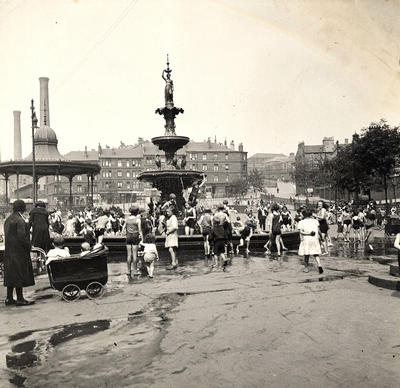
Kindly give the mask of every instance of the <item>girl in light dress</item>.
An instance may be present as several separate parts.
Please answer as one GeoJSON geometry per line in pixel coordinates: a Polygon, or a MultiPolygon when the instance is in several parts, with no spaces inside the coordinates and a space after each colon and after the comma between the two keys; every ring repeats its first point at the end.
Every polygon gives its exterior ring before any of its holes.
{"type": "Polygon", "coordinates": [[[314,256],[315,261],[317,262],[319,273],[322,274],[323,270],[319,257],[321,254],[321,248],[319,238],[319,221],[312,217],[312,211],[309,209],[304,209],[303,212],[303,220],[299,221],[298,226],[300,233],[301,242],[299,248],[298,254],[304,257],[304,263],[305,265],[304,272],[308,272],[309,260],[310,255],[314,256]]]}
{"type": "Polygon", "coordinates": [[[169,207],[167,210],[166,233],[165,246],[169,251],[171,258],[171,264],[166,267],[167,270],[172,270],[178,268],[178,263],[176,255],[176,251],[178,247],[178,221],[176,217],[173,213],[175,208],[169,207]]]}

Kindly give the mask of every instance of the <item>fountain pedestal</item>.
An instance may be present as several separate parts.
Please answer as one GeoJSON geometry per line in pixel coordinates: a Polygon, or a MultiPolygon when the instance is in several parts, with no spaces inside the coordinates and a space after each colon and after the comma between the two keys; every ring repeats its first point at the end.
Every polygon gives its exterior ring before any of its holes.
{"type": "Polygon", "coordinates": [[[157,160],[158,169],[141,173],[138,179],[144,181],[151,182],[153,187],[158,189],[161,193],[161,200],[166,201],[171,193],[175,193],[178,209],[182,208],[184,204],[183,191],[189,187],[194,183],[203,180],[203,173],[200,171],[186,170],[186,160],[183,158],[179,164],[176,154],[177,151],[183,147],[189,142],[189,138],[185,136],[178,136],[175,132],[175,117],[180,113],[184,113],[183,109],[174,106],[173,97],[173,82],[170,75],[171,70],[167,59],[167,69],[163,70],[162,77],[166,81],[165,90],[165,107],[159,108],[154,112],[164,116],[165,122],[165,135],[152,138],[152,143],[165,153],[165,157],[166,161],[165,166],[161,166],[161,160],[157,160]]]}

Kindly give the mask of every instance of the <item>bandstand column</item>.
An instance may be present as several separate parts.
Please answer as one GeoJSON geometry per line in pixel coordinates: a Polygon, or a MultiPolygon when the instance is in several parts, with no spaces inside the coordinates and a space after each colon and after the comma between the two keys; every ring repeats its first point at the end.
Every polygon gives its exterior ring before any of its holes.
{"type": "Polygon", "coordinates": [[[8,203],[8,180],[9,178],[7,173],[5,176],[5,199],[7,205],[8,203]]]}
{"type": "Polygon", "coordinates": [[[38,184],[40,177],[36,175],[35,182],[34,191],[35,189],[35,199],[37,202],[38,198],[38,194],[39,190],[38,189],[39,185],[38,184]]]}
{"type": "Polygon", "coordinates": [[[73,198],[72,193],[72,183],[73,177],[71,176],[69,176],[69,209],[72,210],[72,204],[73,206],[72,202],[73,198]]]}
{"type": "Polygon", "coordinates": [[[94,175],[92,174],[90,175],[91,185],[91,193],[90,191],[91,199],[91,206],[93,206],[94,202],[94,175]]]}
{"type": "Polygon", "coordinates": [[[17,199],[19,199],[19,174],[17,171],[16,176],[16,187],[17,195],[17,199]]]}
{"type": "Polygon", "coordinates": [[[87,190],[86,205],[89,205],[90,191],[90,174],[87,174],[87,190]]]}

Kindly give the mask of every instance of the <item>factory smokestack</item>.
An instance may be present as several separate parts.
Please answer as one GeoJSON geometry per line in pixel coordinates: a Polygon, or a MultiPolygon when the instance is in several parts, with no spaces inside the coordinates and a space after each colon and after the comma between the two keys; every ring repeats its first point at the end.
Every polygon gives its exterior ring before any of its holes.
{"type": "Polygon", "coordinates": [[[13,111],[14,119],[14,160],[20,160],[22,157],[21,133],[20,117],[21,113],[20,111],[19,111],[13,111]]]}
{"type": "Polygon", "coordinates": [[[40,127],[46,126],[44,125],[50,126],[49,105],[49,99],[48,86],[49,78],[45,77],[41,77],[39,78],[40,84],[40,127]]]}

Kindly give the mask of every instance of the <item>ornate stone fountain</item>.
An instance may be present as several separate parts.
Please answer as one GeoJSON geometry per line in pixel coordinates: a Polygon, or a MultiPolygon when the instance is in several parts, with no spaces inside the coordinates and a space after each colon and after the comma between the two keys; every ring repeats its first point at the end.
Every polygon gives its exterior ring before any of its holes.
{"type": "Polygon", "coordinates": [[[177,136],[175,130],[175,117],[180,113],[184,113],[183,109],[174,106],[173,95],[174,88],[171,76],[172,71],[169,67],[169,61],[167,56],[167,68],[163,70],[162,77],[166,83],[165,88],[165,106],[161,108],[156,109],[155,113],[163,115],[165,120],[165,135],[152,138],[152,143],[165,153],[165,165],[161,166],[161,160],[156,157],[156,165],[158,169],[141,173],[138,179],[144,181],[151,182],[153,187],[158,189],[161,193],[161,200],[167,200],[171,193],[176,194],[177,206],[181,209],[184,203],[183,190],[186,189],[194,183],[203,179],[203,173],[200,171],[190,170],[186,170],[186,157],[184,154],[179,162],[176,154],[178,150],[184,146],[189,142],[189,138],[185,136],[177,136]]]}

